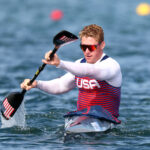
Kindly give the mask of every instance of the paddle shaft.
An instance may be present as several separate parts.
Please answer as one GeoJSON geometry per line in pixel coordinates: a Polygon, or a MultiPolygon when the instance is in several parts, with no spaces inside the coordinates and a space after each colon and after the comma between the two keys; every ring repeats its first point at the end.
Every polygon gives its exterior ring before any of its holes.
{"type": "MultiPolygon", "coordinates": [[[[34,76],[30,81],[28,85],[31,85],[38,76],[43,69],[44,69],[46,65],[44,62],[39,68],[34,75],[34,76]]],[[[51,58],[49,59],[53,59],[54,55],[58,49],[58,48],[60,48],[55,46],[52,52],[49,57],[51,58]]],[[[24,89],[20,92],[24,95],[25,94],[27,90],[24,89]]]]}

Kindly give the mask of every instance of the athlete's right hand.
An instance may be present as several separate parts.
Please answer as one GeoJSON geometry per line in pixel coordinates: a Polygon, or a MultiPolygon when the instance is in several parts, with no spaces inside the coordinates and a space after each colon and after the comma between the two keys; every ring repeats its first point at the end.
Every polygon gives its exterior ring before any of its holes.
{"type": "Polygon", "coordinates": [[[29,84],[30,80],[31,79],[25,79],[20,85],[21,88],[27,90],[29,90],[36,87],[37,85],[37,81],[34,81],[31,85],[29,84]]]}

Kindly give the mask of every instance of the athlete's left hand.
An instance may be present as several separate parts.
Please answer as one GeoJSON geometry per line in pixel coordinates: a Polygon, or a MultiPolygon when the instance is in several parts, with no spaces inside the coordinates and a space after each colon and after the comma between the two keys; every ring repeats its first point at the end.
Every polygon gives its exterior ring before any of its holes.
{"type": "Polygon", "coordinates": [[[45,59],[42,59],[42,62],[46,64],[58,66],[60,64],[60,60],[58,56],[56,55],[58,54],[54,54],[54,56],[52,60],[50,60],[50,57],[49,57],[52,52],[51,50],[45,54],[45,59]]]}

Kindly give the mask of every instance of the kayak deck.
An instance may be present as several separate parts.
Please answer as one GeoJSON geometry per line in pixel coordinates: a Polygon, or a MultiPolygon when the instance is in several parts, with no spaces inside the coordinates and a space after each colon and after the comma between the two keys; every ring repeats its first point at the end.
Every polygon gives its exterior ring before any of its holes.
{"type": "Polygon", "coordinates": [[[74,117],[69,117],[65,118],[65,130],[68,134],[69,132],[72,133],[78,133],[95,132],[103,132],[113,128],[116,126],[114,123],[106,121],[107,120],[102,120],[98,119],[85,116],[72,116],[74,117]]]}

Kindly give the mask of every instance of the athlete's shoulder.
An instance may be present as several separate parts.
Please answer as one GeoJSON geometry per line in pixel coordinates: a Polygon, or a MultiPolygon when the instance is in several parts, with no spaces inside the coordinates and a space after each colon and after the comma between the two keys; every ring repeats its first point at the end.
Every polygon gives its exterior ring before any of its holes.
{"type": "Polygon", "coordinates": [[[117,60],[111,57],[110,58],[109,56],[108,61],[110,61],[114,63],[119,64],[117,60]]]}
{"type": "Polygon", "coordinates": [[[81,61],[85,58],[81,58],[79,59],[78,59],[74,62],[77,63],[81,63],[81,61]]]}
{"type": "Polygon", "coordinates": [[[101,62],[104,63],[105,63],[113,65],[120,67],[120,65],[118,61],[113,58],[109,56],[108,58],[101,62]]]}
{"type": "Polygon", "coordinates": [[[99,65],[107,70],[109,70],[109,74],[111,75],[109,79],[106,81],[111,85],[112,85],[116,87],[120,87],[122,82],[122,76],[120,64],[119,65],[118,61],[111,57],[108,57],[108,58],[101,62],[100,63],[99,65]]]}

